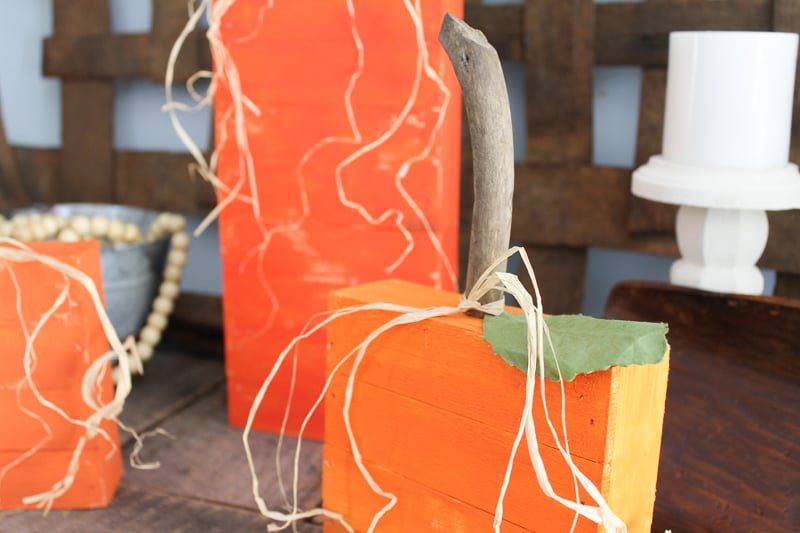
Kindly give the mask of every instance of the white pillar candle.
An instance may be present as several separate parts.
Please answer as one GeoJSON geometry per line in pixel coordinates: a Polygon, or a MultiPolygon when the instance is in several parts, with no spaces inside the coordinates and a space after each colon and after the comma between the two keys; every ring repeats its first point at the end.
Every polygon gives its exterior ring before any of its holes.
{"type": "Polygon", "coordinates": [[[785,166],[788,161],[798,36],[792,33],[699,31],[670,33],[668,73],[662,157],[669,161],[682,164],[741,169],[761,169],[785,166]]]}

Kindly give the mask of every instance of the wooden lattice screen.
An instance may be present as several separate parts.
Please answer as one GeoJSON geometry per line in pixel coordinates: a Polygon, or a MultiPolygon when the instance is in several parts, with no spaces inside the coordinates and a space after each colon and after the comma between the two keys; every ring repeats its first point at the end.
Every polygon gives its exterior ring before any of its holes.
{"type": "MultiPolygon", "coordinates": [[[[590,0],[529,0],[523,5],[484,6],[473,0],[467,0],[467,21],[484,31],[504,59],[522,61],[527,67],[527,160],[518,165],[513,238],[530,248],[550,312],[577,311],[581,304],[587,247],[594,246],[678,255],[674,237],[674,209],[630,197],[631,170],[592,165],[592,76],[594,65],[637,65],[644,66],[637,145],[637,165],[660,151],[668,36],[669,31],[706,29],[800,31],[800,0],[650,0],[643,3],[595,4],[590,0]]],[[[186,20],[186,0],[153,0],[153,30],[145,34],[110,34],[108,0],[54,0],[54,35],[44,42],[44,74],[62,79],[63,146],[59,151],[9,147],[0,134],[0,211],[35,202],[93,201],[112,202],[188,212],[206,212],[215,201],[210,186],[189,178],[187,155],[113,150],[113,82],[117,77],[141,77],[163,82],[167,54],[186,20]]],[[[800,295],[800,247],[795,246],[793,236],[800,228],[797,211],[770,213],[770,240],[760,264],[778,270],[777,293],[789,296],[800,295]]],[[[210,66],[209,50],[199,33],[187,43],[176,72],[176,80],[185,80],[193,71],[210,66]]],[[[464,160],[463,227],[468,227],[471,196],[469,149],[464,160]]],[[[800,161],[800,105],[796,105],[791,160],[800,161]]]]}

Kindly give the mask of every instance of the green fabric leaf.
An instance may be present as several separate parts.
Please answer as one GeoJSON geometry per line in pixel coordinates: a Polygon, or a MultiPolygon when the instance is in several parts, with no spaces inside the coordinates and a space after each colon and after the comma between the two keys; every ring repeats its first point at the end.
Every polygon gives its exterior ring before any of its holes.
{"type": "MultiPolygon", "coordinates": [[[[636,364],[655,364],[662,360],[667,349],[667,324],[598,319],[581,315],[554,315],[545,317],[563,378],[570,382],[579,374],[605,370],[613,366],[628,366],[636,364]]],[[[523,314],[504,313],[498,316],[486,316],[484,320],[484,339],[492,345],[496,354],[503,358],[506,362],[527,372],[527,325],[523,314]]],[[[545,336],[545,377],[557,382],[558,373],[552,353],[545,336]]]]}

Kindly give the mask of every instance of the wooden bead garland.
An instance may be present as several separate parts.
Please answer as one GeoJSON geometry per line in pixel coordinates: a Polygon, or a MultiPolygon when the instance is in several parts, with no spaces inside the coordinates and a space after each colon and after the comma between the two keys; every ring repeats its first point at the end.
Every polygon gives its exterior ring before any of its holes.
{"type": "MultiPolygon", "coordinates": [[[[180,283],[188,257],[187,253],[191,240],[186,230],[186,222],[183,216],[172,213],[162,213],[157,216],[144,237],[138,225],[98,215],[93,216],[77,215],[67,217],[46,213],[16,214],[9,220],[0,215],[0,237],[10,237],[23,242],[44,240],[56,238],[66,242],[95,239],[114,245],[121,245],[154,240],[171,233],[171,244],[164,269],[163,278],[145,325],[140,332],[136,347],[139,356],[144,362],[152,358],[156,346],[160,341],[180,290],[180,283]]],[[[120,366],[113,368],[115,383],[118,379],[120,366]]]]}

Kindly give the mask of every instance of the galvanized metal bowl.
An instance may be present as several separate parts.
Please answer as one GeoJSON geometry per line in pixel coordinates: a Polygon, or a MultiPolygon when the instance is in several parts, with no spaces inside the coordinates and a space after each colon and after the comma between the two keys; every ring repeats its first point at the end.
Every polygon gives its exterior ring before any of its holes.
{"type": "MultiPolygon", "coordinates": [[[[169,245],[169,236],[164,236],[157,239],[130,244],[113,244],[105,242],[101,248],[101,262],[104,296],[108,315],[120,338],[124,338],[139,331],[145,322],[161,281],[169,245]]],[[[75,204],[57,204],[50,207],[36,207],[17,211],[18,213],[47,212],[67,217],[82,215],[90,217],[98,215],[111,219],[136,224],[144,236],[158,215],[157,211],[133,207],[109,204],[73,203],[75,204]]]]}

